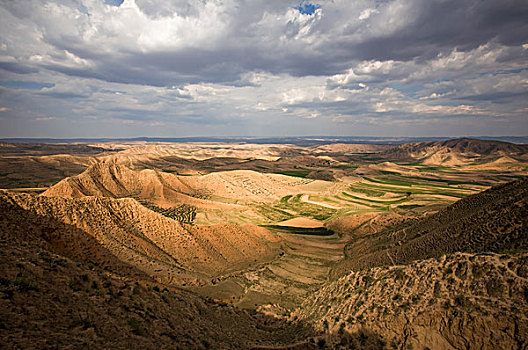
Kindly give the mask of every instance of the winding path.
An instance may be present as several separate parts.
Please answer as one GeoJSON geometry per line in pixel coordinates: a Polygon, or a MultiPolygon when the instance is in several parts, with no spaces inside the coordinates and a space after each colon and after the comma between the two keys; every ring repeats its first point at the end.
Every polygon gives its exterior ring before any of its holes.
{"type": "Polygon", "coordinates": [[[324,207],[332,209],[341,209],[341,207],[334,206],[326,203],[317,202],[315,201],[309,200],[309,195],[305,194],[300,198],[301,202],[307,203],[324,207]]]}

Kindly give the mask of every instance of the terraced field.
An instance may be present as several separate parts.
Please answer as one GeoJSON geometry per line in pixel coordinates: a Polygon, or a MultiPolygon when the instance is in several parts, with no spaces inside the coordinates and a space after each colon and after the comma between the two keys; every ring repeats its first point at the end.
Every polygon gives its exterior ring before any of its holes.
{"type": "Polygon", "coordinates": [[[351,214],[369,211],[388,211],[408,208],[409,205],[427,207],[434,211],[440,205],[445,206],[459,199],[478,192],[486,188],[482,185],[479,189],[464,187],[457,185],[441,185],[415,181],[415,182],[397,180],[378,177],[374,178],[365,177],[361,180],[353,183],[344,184],[339,192],[324,195],[302,194],[292,194],[284,197],[275,205],[259,206],[260,213],[271,220],[284,220],[299,216],[305,216],[324,221],[346,214],[351,214]]]}
{"type": "Polygon", "coordinates": [[[270,263],[251,270],[246,270],[244,273],[221,277],[213,286],[193,289],[200,294],[229,302],[244,308],[253,309],[261,305],[272,304],[278,308],[275,312],[288,309],[292,309],[297,306],[309,295],[328,280],[329,273],[332,266],[344,257],[343,252],[346,240],[337,234],[325,235],[307,235],[290,233],[286,230],[270,228],[283,239],[283,253],[280,258],[270,263]]]}
{"type": "Polygon", "coordinates": [[[253,269],[218,278],[213,285],[194,289],[200,294],[249,309],[259,308],[265,305],[276,313],[283,313],[296,307],[321,285],[330,279],[329,275],[333,266],[343,259],[345,246],[350,240],[353,230],[341,230],[337,233],[322,229],[295,227],[279,227],[278,223],[296,218],[306,218],[319,221],[324,225],[334,219],[360,214],[374,213],[361,226],[364,232],[376,232],[379,228],[379,214],[406,217],[418,216],[425,212],[437,211],[459,200],[488,188],[487,183],[491,179],[482,177],[477,182],[474,175],[467,181],[452,178],[457,169],[444,166],[436,167],[419,165],[414,168],[426,168],[427,174],[422,177],[405,175],[405,172],[387,171],[380,171],[374,174],[363,175],[351,181],[345,179],[318,193],[291,193],[274,202],[258,202],[249,204],[245,212],[233,210],[230,215],[223,211],[223,219],[229,221],[243,220],[262,225],[278,234],[283,240],[282,246],[283,252],[279,258],[272,262],[253,269]]]}

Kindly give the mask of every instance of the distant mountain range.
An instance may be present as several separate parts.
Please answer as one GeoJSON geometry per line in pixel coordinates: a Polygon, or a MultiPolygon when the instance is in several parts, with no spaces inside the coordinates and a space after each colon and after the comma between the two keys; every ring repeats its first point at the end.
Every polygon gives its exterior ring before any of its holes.
{"type": "MultiPolygon", "coordinates": [[[[337,143],[362,144],[397,144],[436,141],[442,141],[455,138],[453,137],[381,137],[359,136],[313,136],[291,137],[252,137],[235,136],[231,137],[146,137],[124,138],[0,138],[0,142],[21,143],[73,143],[128,142],[216,142],[239,143],[264,144],[283,144],[287,143],[302,146],[337,143]]],[[[528,136],[471,136],[471,138],[485,140],[492,140],[503,141],[520,144],[528,144],[528,136]]]]}

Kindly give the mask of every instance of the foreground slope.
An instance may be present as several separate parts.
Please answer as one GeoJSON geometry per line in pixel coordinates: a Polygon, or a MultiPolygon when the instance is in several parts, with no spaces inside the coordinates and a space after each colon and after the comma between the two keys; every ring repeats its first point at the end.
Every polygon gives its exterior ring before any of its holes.
{"type": "Polygon", "coordinates": [[[528,249],[528,177],[517,181],[497,186],[483,192],[460,200],[435,214],[428,216],[409,226],[366,236],[356,237],[345,248],[346,260],[336,268],[334,274],[338,275],[350,269],[408,263],[416,260],[439,256],[445,253],[464,251],[480,252],[487,251],[499,252],[510,251],[524,251],[528,249]]]}
{"type": "Polygon", "coordinates": [[[164,289],[164,287],[118,278],[97,266],[83,264],[52,252],[37,243],[39,238],[30,231],[25,231],[27,239],[24,243],[19,236],[3,233],[0,248],[0,349],[47,349],[64,348],[87,349],[206,349],[246,349],[262,346],[273,348],[300,342],[299,349],[311,348],[307,340],[312,331],[297,324],[293,325],[282,320],[258,314],[254,315],[228,305],[216,304],[188,293],[164,289]]]}
{"type": "Polygon", "coordinates": [[[479,255],[459,253],[438,258],[422,260],[411,265],[372,268],[349,273],[337,280],[323,287],[301,306],[295,315],[301,320],[309,322],[318,330],[327,332],[327,341],[337,348],[340,343],[348,348],[449,349],[525,349],[528,345],[528,255],[479,255]]]}
{"type": "Polygon", "coordinates": [[[227,224],[202,227],[183,225],[172,219],[165,217],[146,208],[133,199],[122,199],[87,197],[83,198],[63,198],[26,195],[1,192],[0,197],[1,210],[0,223],[3,232],[35,232],[58,252],[74,258],[83,257],[122,275],[122,263],[158,281],[169,284],[199,284],[213,276],[237,268],[246,267],[271,259],[279,254],[277,244],[279,240],[275,235],[264,229],[253,225],[238,226],[227,224]]]}

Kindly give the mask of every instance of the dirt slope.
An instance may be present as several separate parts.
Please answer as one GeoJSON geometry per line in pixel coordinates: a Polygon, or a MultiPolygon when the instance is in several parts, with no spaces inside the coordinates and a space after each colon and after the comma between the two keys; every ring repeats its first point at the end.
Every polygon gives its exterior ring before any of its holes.
{"type": "Polygon", "coordinates": [[[147,169],[139,171],[133,170],[126,166],[119,163],[112,158],[95,164],[81,174],[72,177],[66,178],[50,188],[41,195],[49,197],[78,198],[91,196],[117,198],[132,197],[149,201],[160,206],[165,206],[184,203],[203,206],[207,206],[207,202],[194,197],[196,191],[182,183],[177,176],[159,171],[147,169]]]}
{"type": "Polygon", "coordinates": [[[346,348],[446,349],[525,349],[528,345],[528,255],[509,256],[503,255],[478,255],[458,253],[437,259],[424,260],[411,265],[368,269],[350,273],[322,288],[303,304],[295,315],[302,320],[309,322],[318,330],[327,332],[327,343],[331,349],[342,345],[346,348]]]}
{"type": "Polygon", "coordinates": [[[190,177],[182,178],[181,181],[195,188],[200,188],[212,193],[217,197],[235,199],[243,203],[252,201],[263,202],[275,201],[288,194],[302,192],[314,192],[331,186],[330,182],[288,176],[276,174],[264,174],[252,171],[244,170],[232,171],[213,173],[199,177],[190,177]]]}
{"type": "Polygon", "coordinates": [[[249,266],[278,255],[277,237],[266,230],[253,225],[238,226],[229,224],[201,227],[188,226],[149,210],[133,199],[122,199],[87,197],[83,198],[64,198],[24,195],[2,192],[0,196],[0,203],[2,210],[0,223],[7,233],[20,224],[22,231],[37,230],[43,239],[53,246],[60,252],[72,257],[83,256],[120,274],[122,266],[114,262],[124,263],[161,282],[171,284],[200,284],[209,276],[217,275],[236,266],[249,266]],[[23,219],[24,214],[32,217],[31,225],[27,226],[23,219]],[[102,249],[108,252],[112,259],[96,254],[102,249]]]}
{"type": "Polygon", "coordinates": [[[184,158],[201,160],[213,158],[225,158],[254,159],[275,160],[279,158],[283,150],[288,150],[292,149],[297,153],[302,150],[290,145],[243,144],[231,143],[219,143],[184,143],[134,144],[129,145],[119,154],[142,155],[150,157],[160,157],[175,156],[184,158]]]}
{"type": "Polygon", "coordinates": [[[306,179],[276,174],[264,174],[247,170],[230,171],[213,173],[203,176],[180,176],[151,169],[139,170],[133,170],[114,159],[108,159],[99,163],[95,164],[79,175],[64,179],[43,193],[42,196],[53,197],[80,198],[86,196],[119,198],[130,197],[141,199],[164,207],[185,203],[204,208],[228,209],[233,207],[223,203],[210,201],[203,199],[213,197],[222,201],[245,203],[255,201],[274,201],[285,195],[297,192],[310,192],[332,185],[325,181],[306,179]]]}
{"type": "Polygon", "coordinates": [[[80,263],[56,254],[30,241],[23,243],[4,236],[0,242],[0,348],[5,349],[234,349],[247,349],[263,346],[274,348],[300,343],[298,349],[314,349],[307,340],[313,333],[310,329],[275,318],[259,314],[253,315],[229,305],[216,304],[186,292],[169,290],[160,285],[138,283],[133,280],[120,279],[99,268],[80,263]]]}
{"type": "Polygon", "coordinates": [[[346,260],[340,265],[339,270],[356,269],[377,266],[409,263],[415,260],[424,259],[458,251],[484,252],[523,251],[528,249],[528,177],[517,181],[494,187],[488,190],[461,200],[435,214],[426,217],[395,228],[371,235],[356,237],[345,247],[346,260]]]}

